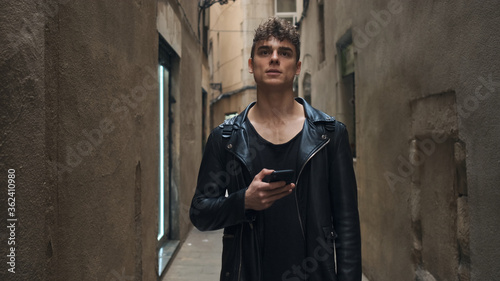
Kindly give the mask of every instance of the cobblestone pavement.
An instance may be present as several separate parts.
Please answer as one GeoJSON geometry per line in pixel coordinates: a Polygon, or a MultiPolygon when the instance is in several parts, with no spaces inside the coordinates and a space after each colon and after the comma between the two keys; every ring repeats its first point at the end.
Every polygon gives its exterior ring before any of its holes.
{"type": "MultiPolygon", "coordinates": [[[[162,281],[196,281],[200,280],[207,281],[218,281],[221,267],[222,239],[222,230],[217,231],[201,232],[193,227],[167,272],[162,281]]],[[[369,281],[363,274],[363,281],[369,281]]]]}

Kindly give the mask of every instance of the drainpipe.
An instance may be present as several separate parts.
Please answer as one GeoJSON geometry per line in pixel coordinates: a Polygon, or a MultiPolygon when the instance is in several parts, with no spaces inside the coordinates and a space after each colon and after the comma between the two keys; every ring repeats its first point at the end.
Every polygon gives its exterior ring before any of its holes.
{"type": "Polygon", "coordinates": [[[295,25],[297,29],[299,29],[303,19],[306,17],[308,9],[309,4],[309,0],[304,0],[303,5],[303,11],[301,15],[301,18],[297,21],[295,25]]]}

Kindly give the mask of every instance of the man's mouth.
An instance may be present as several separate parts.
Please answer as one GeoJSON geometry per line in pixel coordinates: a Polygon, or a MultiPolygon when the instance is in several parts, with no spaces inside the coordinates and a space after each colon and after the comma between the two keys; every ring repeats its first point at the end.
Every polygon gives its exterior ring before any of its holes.
{"type": "Polygon", "coordinates": [[[279,74],[282,72],[276,69],[269,69],[271,70],[267,70],[266,73],[271,74],[279,74]]]}

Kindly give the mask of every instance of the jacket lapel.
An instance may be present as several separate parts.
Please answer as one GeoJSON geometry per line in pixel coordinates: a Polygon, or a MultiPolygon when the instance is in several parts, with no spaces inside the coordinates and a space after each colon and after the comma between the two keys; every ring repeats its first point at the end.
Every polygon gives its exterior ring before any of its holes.
{"type": "Polygon", "coordinates": [[[236,117],[233,126],[233,133],[230,138],[226,146],[226,150],[235,155],[244,165],[247,169],[249,171],[250,175],[254,175],[254,169],[252,165],[253,159],[255,157],[252,153],[251,145],[248,135],[248,129],[244,121],[246,120],[249,109],[255,105],[255,102],[250,103],[246,109],[236,117]]]}

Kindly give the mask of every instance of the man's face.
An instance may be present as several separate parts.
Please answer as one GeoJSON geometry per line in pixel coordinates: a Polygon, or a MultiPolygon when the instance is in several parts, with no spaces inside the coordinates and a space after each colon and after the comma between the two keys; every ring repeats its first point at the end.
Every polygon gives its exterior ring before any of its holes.
{"type": "Polygon", "coordinates": [[[257,85],[278,86],[282,86],[285,88],[291,88],[293,85],[294,76],[300,74],[301,62],[296,60],[296,50],[292,43],[288,40],[281,41],[271,36],[268,40],[261,40],[255,44],[254,58],[248,60],[249,68],[249,72],[253,74],[257,85]]]}

